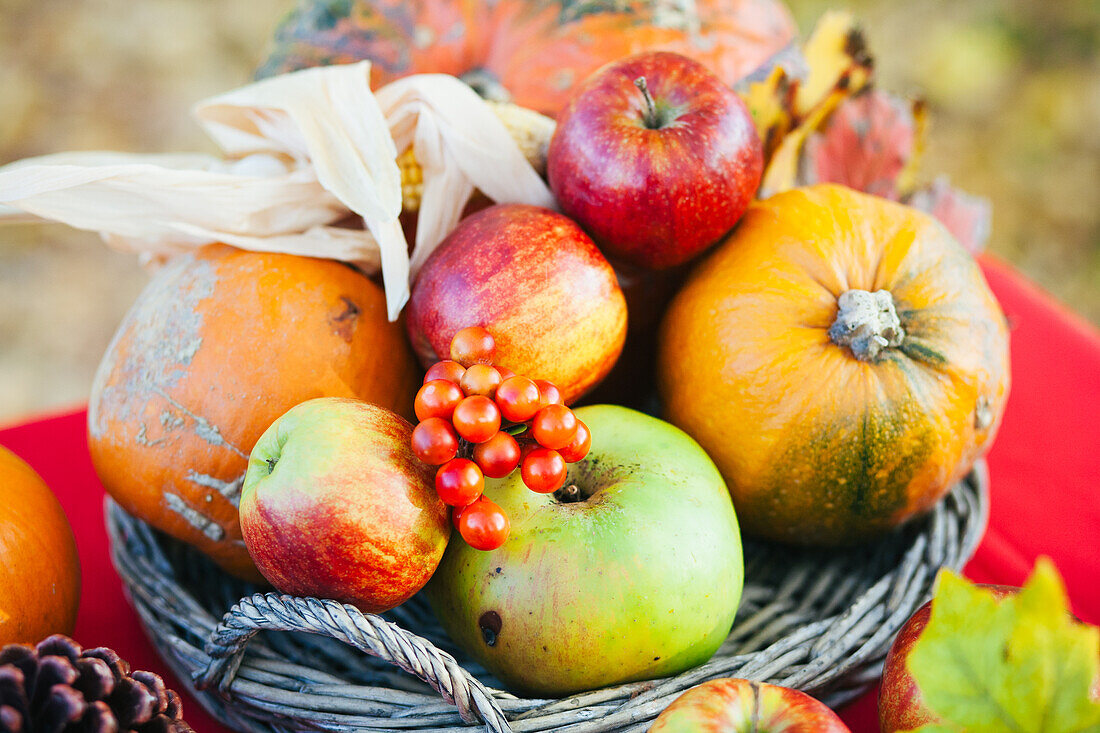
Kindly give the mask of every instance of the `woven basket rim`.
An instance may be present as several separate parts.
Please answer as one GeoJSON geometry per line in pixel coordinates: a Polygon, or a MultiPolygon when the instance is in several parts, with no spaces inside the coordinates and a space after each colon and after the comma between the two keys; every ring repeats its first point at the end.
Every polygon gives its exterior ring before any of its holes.
{"type": "Polygon", "coordinates": [[[373,730],[448,731],[479,725],[494,732],[553,730],[575,733],[647,730],[653,718],[687,688],[709,679],[736,676],[803,689],[835,707],[859,695],[877,680],[883,658],[898,629],[929,597],[936,573],[942,566],[960,570],[976,549],[988,519],[988,471],[982,460],[926,516],[894,532],[880,542],[845,551],[844,561],[746,539],[746,584],[738,614],[727,642],[709,662],[671,678],[631,683],[554,700],[521,698],[497,688],[489,674],[454,650],[421,598],[378,617],[335,602],[240,590],[247,587],[215,569],[192,549],[155,531],[107,498],[106,515],[113,561],[144,628],[160,654],[210,713],[233,729],[251,732],[292,730],[373,730]],[[312,636],[267,633],[256,639],[257,630],[306,631],[312,636]]]}

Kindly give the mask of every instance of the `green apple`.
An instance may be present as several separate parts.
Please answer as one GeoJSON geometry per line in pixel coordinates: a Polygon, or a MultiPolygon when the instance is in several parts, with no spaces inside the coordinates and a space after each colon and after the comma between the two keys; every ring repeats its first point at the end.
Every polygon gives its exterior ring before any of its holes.
{"type": "Polygon", "coordinates": [[[500,548],[486,553],[453,541],[425,591],[440,621],[455,642],[483,664],[511,690],[525,695],[558,696],[629,681],[672,675],[707,661],[729,634],[743,585],[743,562],[739,528],[727,488],[713,462],[691,437],[668,423],[620,406],[596,405],[575,410],[593,435],[588,457],[570,466],[564,488],[550,495],[528,491],[517,472],[504,479],[486,482],[485,494],[502,507],[512,522],[509,538],[500,548]]]}
{"type": "Polygon", "coordinates": [[[437,568],[450,534],[447,509],[435,492],[432,469],[419,461],[411,450],[411,424],[385,408],[358,400],[328,397],[309,400],[289,409],[262,434],[252,451],[242,489],[239,513],[244,541],[258,569],[273,586],[286,594],[334,599],[375,614],[398,605],[420,590],[437,568]]]}

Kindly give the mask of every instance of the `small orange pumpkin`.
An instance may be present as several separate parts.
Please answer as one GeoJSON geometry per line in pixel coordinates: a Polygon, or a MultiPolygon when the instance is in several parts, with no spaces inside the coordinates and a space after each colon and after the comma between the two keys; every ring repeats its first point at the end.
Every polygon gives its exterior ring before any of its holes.
{"type": "Polygon", "coordinates": [[[699,60],[732,86],[793,40],[797,28],[780,0],[478,0],[315,0],[299,4],[284,20],[275,33],[273,51],[258,73],[260,77],[307,67],[371,59],[374,87],[413,73],[444,73],[463,77],[482,92],[554,116],[570,97],[572,87],[604,64],[646,50],[670,50],[699,60]]]}
{"type": "Polygon", "coordinates": [[[0,445],[0,540],[0,647],[10,643],[35,643],[53,633],[73,634],[80,597],[80,565],[73,533],[60,504],[43,480],[31,467],[9,450],[0,445]]]}
{"type": "Polygon", "coordinates": [[[836,545],[870,538],[931,507],[988,447],[999,425],[1008,393],[1009,373],[1006,322],[976,263],[933,217],[911,208],[833,184],[789,191],[754,204],[738,226],[693,273],[666,313],[660,337],[659,384],[669,419],[700,442],[724,474],[743,527],[751,534],[794,543],[836,545]]]}
{"type": "Polygon", "coordinates": [[[364,275],[339,262],[290,255],[243,251],[223,245],[212,245],[176,258],[158,272],[122,322],[98,369],[89,403],[88,438],[93,464],[106,489],[126,510],[168,534],[197,546],[233,574],[261,581],[242,540],[237,508],[248,456],[260,434],[277,418],[299,402],[326,396],[358,398],[409,416],[420,373],[400,322],[388,322],[384,292],[364,275]]]}

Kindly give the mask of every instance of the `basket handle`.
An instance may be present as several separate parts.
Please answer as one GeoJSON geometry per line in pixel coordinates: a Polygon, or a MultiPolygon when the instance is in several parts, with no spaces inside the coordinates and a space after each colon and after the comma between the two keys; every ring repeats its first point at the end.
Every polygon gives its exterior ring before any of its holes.
{"type": "Polygon", "coordinates": [[[483,722],[491,733],[512,733],[504,715],[486,687],[462,668],[451,655],[438,649],[429,642],[376,615],[363,613],[354,607],[329,600],[267,593],[246,597],[232,607],[206,641],[204,650],[211,659],[210,664],[195,674],[195,684],[200,690],[216,685],[224,693],[228,691],[242,661],[245,646],[260,631],[302,631],[331,637],[391,663],[427,683],[448,702],[456,706],[463,720],[468,723],[483,722]]]}

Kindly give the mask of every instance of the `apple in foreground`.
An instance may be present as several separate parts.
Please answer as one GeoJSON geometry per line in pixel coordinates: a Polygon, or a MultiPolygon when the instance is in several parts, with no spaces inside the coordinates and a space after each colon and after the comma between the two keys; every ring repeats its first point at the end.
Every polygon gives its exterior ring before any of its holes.
{"type": "Polygon", "coordinates": [[[549,146],[547,166],[550,185],[564,212],[582,225],[606,253],[646,268],[661,269],[685,262],[716,242],[737,223],[756,193],[763,170],[762,144],[748,110],[738,95],[698,61],[670,52],[648,52],[607,65],[583,82],[560,116],[549,146]]]}
{"type": "Polygon", "coordinates": [[[830,708],[814,698],[798,690],[744,679],[727,678],[708,681],[684,692],[657,718],[649,733],[842,733],[850,733],[849,729],[830,708]]]}
{"type": "Polygon", "coordinates": [[[276,420],[260,437],[251,454],[241,493],[240,518],[245,543],[260,572],[278,591],[299,596],[318,596],[354,605],[365,612],[377,613],[401,604],[424,586],[440,562],[451,532],[447,509],[435,492],[433,470],[415,458],[410,445],[412,425],[391,411],[362,401],[338,398],[319,398],[298,404],[276,420]]]}
{"type": "Polygon", "coordinates": [[[727,678],[708,681],[686,691],[661,713],[647,733],[851,733],[849,729],[831,709],[816,699],[798,690],[744,679],[727,678]]]}
{"type": "Polygon", "coordinates": [[[571,219],[547,209],[519,204],[501,204],[485,209],[464,219],[427,259],[413,284],[406,321],[411,341],[425,368],[448,355],[451,339],[461,328],[483,326],[496,340],[494,363],[531,378],[554,382],[566,403],[570,404],[609,373],[624,344],[627,320],[626,303],[613,269],[589,237],[571,219]]]}
{"type": "Polygon", "coordinates": [[[452,639],[513,691],[530,696],[560,696],[624,682],[672,675],[707,661],[728,636],[742,591],[743,563],[739,529],[728,491],[712,460],[687,434],[660,420],[619,406],[599,405],[576,409],[576,416],[588,426],[593,441],[587,457],[569,466],[565,486],[550,495],[528,491],[518,472],[504,479],[486,482],[485,495],[498,504],[512,521],[508,539],[496,550],[482,552],[453,541],[425,592],[437,616],[452,639]]]}

